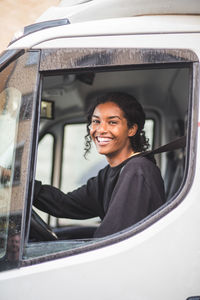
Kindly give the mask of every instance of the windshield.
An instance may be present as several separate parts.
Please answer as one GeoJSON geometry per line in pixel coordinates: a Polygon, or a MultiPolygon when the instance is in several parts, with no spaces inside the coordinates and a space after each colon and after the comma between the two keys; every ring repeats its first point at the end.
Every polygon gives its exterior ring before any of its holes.
{"type": "Polygon", "coordinates": [[[21,105],[21,93],[15,88],[10,87],[3,90],[0,94],[0,211],[1,215],[0,234],[0,258],[5,255],[7,240],[8,222],[10,205],[11,193],[11,188],[13,184],[14,172],[14,161],[16,146],[16,137],[18,122],[20,103],[21,105]]]}

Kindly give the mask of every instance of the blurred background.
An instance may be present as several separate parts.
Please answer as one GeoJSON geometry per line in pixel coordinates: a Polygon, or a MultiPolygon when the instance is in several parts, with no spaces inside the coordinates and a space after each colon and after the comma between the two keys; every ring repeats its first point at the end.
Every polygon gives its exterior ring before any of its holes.
{"type": "Polygon", "coordinates": [[[0,0],[0,53],[5,50],[7,46],[12,38],[15,32],[19,31],[21,29],[25,26],[35,22],[38,17],[48,8],[52,6],[55,6],[59,4],[60,0],[0,0]]]}

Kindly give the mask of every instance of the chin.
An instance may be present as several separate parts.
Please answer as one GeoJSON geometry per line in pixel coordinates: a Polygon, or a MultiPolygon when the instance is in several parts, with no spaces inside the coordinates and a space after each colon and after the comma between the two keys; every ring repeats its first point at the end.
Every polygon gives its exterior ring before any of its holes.
{"type": "Polygon", "coordinates": [[[101,149],[97,148],[98,153],[102,155],[107,155],[111,152],[107,150],[106,152],[106,149],[101,149]]]}
{"type": "Polygon", "coordinates": [[[98,150],[98,153],[102,155],[106,155],[107,153],[107,152],[102,150],[98,150]]]}

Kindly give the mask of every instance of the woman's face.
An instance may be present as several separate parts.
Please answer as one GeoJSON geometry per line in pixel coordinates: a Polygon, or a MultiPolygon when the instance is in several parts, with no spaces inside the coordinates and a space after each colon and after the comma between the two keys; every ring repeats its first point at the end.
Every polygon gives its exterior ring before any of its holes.
{"type": "Polygon", "coordinates": [[[127,158],[134,152],[131,146],[129,137],[134,135],[137,131],[137,126],[135,123],[132,128],[128,128],[127,121],[125,117],[123,112],[118,105],[113,102],[106,102],[108,103],[99,104],[95,109],[93,113],[91,123],[90,130],[90,134],[96,146],[97,150],[100,154],[104,154],[107,158],[110,165],[116,165],[120,163],[127,158]]]}

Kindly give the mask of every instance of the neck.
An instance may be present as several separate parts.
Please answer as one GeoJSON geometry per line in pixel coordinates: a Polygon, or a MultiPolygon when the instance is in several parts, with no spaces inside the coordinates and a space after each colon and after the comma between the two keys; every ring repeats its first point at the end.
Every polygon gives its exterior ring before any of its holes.
{"type": "Polygon", "coordinates": [[[114,167],[122,163],[122,162],[135,155],[139,153],[137,151],[137,153],[135,152],[131,149],[132,150],[125,154],[124,153],[118,154],[116,154],[106,155],[106,158],[108,162],[111,167],[114,167]]]}

